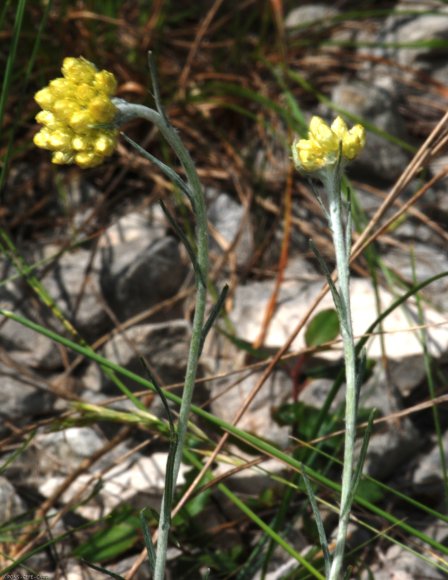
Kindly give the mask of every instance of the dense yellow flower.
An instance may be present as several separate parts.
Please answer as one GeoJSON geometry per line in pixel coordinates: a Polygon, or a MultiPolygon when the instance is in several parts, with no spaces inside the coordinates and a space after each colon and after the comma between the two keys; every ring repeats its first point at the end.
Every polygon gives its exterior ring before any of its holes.
{"type": "Polygon", "coordinates": [[[36,93],[34,98],[43,110],[36,115],[36,121],[44,126],[34,137],[34,143],[39,147],[52,151],[52,162],[58,164],[75,163],[85,168],[96,166],[113,153],[117,142],[118,130],[112,126],[118,110],[111,100],[116,91],[117,83],[113,74],[104,70],[98,71],[94,65],[84,58],[64,58],[62,69],[63,77],[52,80],[49,85],[36,93]]]}
{"type": "Polygon", "coordinates": [[[343,119],[339,115],[329,127],[324,120],[317,116],[313,116],[310,122],[309,128],[308,139],[298,139],[294,141],[292,148],[294,162],[298,169],[307,172],[314,172],[336,163],[341,152],[343,159],[350,160],[354,159],[359,153],[365,145],[365,130],[363,126],[359,124],[355,125],[349,130],[343,119]]]}

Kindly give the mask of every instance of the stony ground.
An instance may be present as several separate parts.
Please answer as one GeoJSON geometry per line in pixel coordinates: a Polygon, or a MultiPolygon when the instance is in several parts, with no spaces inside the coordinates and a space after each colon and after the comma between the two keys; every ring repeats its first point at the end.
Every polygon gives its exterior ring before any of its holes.
{"type": "MultiPolygon", "coordinates": [[[[190,333],[193,273],[185,251],[156,202],[169,189],[163,179],[121,147],[118,154],[127,174],[114,175],[127,194],[109,200],[97,173],[62,172],[64,195],[50,205],[44,226],[34,236],[40,217],[37,209],[28,227],[11,228],[15,243],[50,295],[81,336],[108,359],[142,375],[142,355],[161,384],[180,394],[190,333]],[[149,178],[151,195],[143,190],[149,178]]],[[[107,421],[79,421],[68,427],[73,401],[105,406],[120,412],[133,408],[96,365],[15,322],[3,320],[0,335],[0,411],[3,460],[12,460],[0,477],[0,522],[10,522],[23,514],[45,517],[60,513],[47,524],[53,536],[126,505],[159,509],[167,447],[149,429],[107,421]],[[11,459],[26,440],[28,446],[11,459]],[[54,431],[55,421],[66,428],[54,431]]],[[[285,246],[282,197],[288,182],[290,137],[282,117],[266,116],[267,134],[248,126],[231,167],[219,167],[219,151],[209,151],[210,167],[202,171],[209,212],[212,279],[216,289],[229,282],[226,316],[216,326],[253,345],[265,330],[261,343],[269,356],[283,346],[321,291],[323,278],[307,245],[311,237],[331,264],[332,252],[326,227],[307,181],[294,175],[288,257],[279,286],[278,274],[285,246]],[[267,324],[266,312],[273,295],[276,301],[267,324]]],[[[448,66],[441,44],[419,45],[421,39],[447,40],[448,10],[441,2],[405,2],[396,6],[396,14],[329,28],[328,24],[339,9],[315,3],[291,10],[285,17],[285,38],[293,46],[305,21],[324,31],[329,42],[318,59],[311,49],[301,57],[311,71],[307,82],[319,80],[325,68],[336,68],[350,46],[350,67],[341,66],[330,88],[321,81],[322,98],[304,104],[305,115],[333,116],[332,107],[369,122],[367,148],[350,169],[350,180],[359,209],[357,226],[360,231],[395,186],[417,150],[446,111],[448,66]],[[412,13],[430,5],[434,13],[412,13]]],[[[446,399],[448,352],[448,276],[424,288],[421,303],[414,299],[385,319],[381,335],[372,336],[367,347],[373,368],[361,391],[361,407],[378,409],[380,420],[370,443],[365,472],[442,512],[446,496],[440,449],[435,436],[427,378],[433,376],[445,461],[448,442],[446,399]]],[[[446,155],[442,150],[402,189],[383,222],[419,191],[422,196],[375,241],[380,289],[376,294],[366,258],[354,263],[352,293],[355,334],[361,336],[377,317],[378,300],[383,311],[411,284],[448,271],[447,236],[446,155]]],[[[306,369],[297,379],[297,360],[305,344],[303,331],[294,339],[286,362],[276,368],[238,425],[287,449],[294,429],[276,420],[275,410],[297,399],[313,409],[320,409],[333,383],[328,376],[315,378],[306,369]]],[[[206,343],[196,401],[230,423],[258,380],[264,366],[215,329],[206,343]]],[[[32,290],[31,274],[10,255],[1,261],[0,305],[59,332],[66,331],[32,290]]],[[[444,578],[443,573],[393,544],[378,542],[370,549],[369,564],[375,578],[444,578]]],[[[73,545],[60,543],[56,557],[44,550],[27,562],[32,569],[52,577],[56,571],[72,579],[91,575],[73,558],[65,559],[73,545]]],[[[9,196],[33,183],[42,196],[50,178],[42,170],[43,158],[35,168],[24,162],[12,166],[7,185],[9,196]]],[[[261,471],[244,471],[232,480],[234,488],[244,494],[260,494],[273,484],[261,471]]],[[[446,542],[448,530],[440,520],[415,521],[417,512],[395,505],[394,512],[433,538],[446,542]]],[[[339,365],[342,354],[337,344],[308,356],[305,365],[339,365]]],[[[207,512],[203,526],[212,531],[235,516],[226,506],[207,512]]],[[[128,569],[142,543],[136,531],[137,542],[108,568],[120,574],[128,569]]],[[[268,579],[286,577],[292,565],[283,554],[275,554],[268,579]]],[[[205,117],[204,132],[215,112],[198,101],[187,114],[205,117]]],[[[171,207],[184,227],[190,220],[187,209],[171,199],[171,207]]],[[[163,409],[157,397],[144,398],[154,416],[163,418],[163,409]]],[[[370,540],[367,531],[354,526],[352,546],[370,540]]],[[[180,126],[191,146],[202,128],[180,126]]],[[[153,135],[131,126],[150,146],[153,135]]],[[[316,311],[331,308],[330,296],[324,297],[316,311]]],[[[228,545],[233,539],[229,532],[216,541],[228,545]]],[[[28,541],[42,540],[37,531],[34,527],[28,541]]],[[[273,98],[271,87],[266,83],[266,98],[273,98]]],[[[274,98],[284,107],[285,93],[274,98]]],[[[27,209],[22,199],[18,213],[27,209]]]]}

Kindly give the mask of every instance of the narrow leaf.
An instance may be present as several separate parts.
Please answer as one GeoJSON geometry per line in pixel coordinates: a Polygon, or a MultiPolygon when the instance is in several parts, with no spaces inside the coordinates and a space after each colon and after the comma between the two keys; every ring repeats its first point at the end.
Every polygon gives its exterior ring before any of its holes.
{"type": "Polygon", "coordinates": [[[125,580],[123,576],[117,574],[102,566],[88,561],[82,558],[81,559],[81,560],[84,564],[93,569],[102,573],[106,576],[108,576],[117,580],[125,580]]]}
{"type": "Polygon", "coordinates": [[[148,51],[147,56],[148,67],[150,72],[151,81],[153,90],[153,94],[156,107],[157,110],[163,119],[167,126],[170,126],[170,123],[163,108],[160,94],[158,78],[157,72],[157,68],[155,64],[154,56],[152,51],[148,51]]]}
{"type": "Polygon", "coordinates": [[[366,348],[363,348],[360,353],[357,366],[356,377],[356,407],[358,410],[360,393],[362,384],[363,384],[366,372],[367,362],[366,348]]]}
{"type": "Polygon", "coordinates": [[[174,432],[174,424],[171,411],[169,407],[168,402],[162,389],[158,383],[153,375],[147,362],[143,357],[139,357],[141,363],[145,369],[145,370],[148,375],[149,379],[153,384],[154,388],[161,399],[165,411],[169,422],[171,437],[174,432]]]}
{"type": "MultiPolygon", "coordinates": [[[[154,388],[160,397],[168,418],[170,430],[170,441],[165,474],[165,492],[167,497],[172,498],[174,486],[173,475],[175,454],[178,440],[177,434],[169,405],[165,395],[163,391],[157,383],[158,382],[153,382],[154,388]]],[[[170,501],[163,503],[164,507],[163,517],[165,522],[170,522],[171,516],[170,501]]],[[[149,375],[151,375],[149,367],[142,356],[141,361],[149,375]]]]}
{"type": "Polygon", "coordinates": [[[200,351],[202,352],[203,345],[208,334],[211,328],[218,317],[223,306],[229,289],[229,285],[225,284],[220,293],[216,302],[213,306],[207,319],[202,330],[201,337],[201,344],[200,351]]]}
{"type": "Polygon", "coordinates": [[[347,218],[345,234],[345,248],[347,260],[348,264],[350,262],[350,258],[352,245],[352,223],[351,200],[351,192],[348,188],[347,197],[348,195],[347,208],[347,218]]]}
{"type": "Polygon", "coordinates": [[[367,453],[370,438],[373,426],[373,422],[376,409],[373,409],[370,413],[367,426],[364,435],[359,457],[354,474],[352,480],[350,494],[350,500],[346,503],[350,506],[352,503],[355,496],[358,485],[362,474],[362,470],[364,465],[367,453]]]}
{"type": "Polygon", "coordinates": [[[172,168],[171,168],[147,151],[131,138],[123,132],[121,132],[122,137],[134,148],[138,151],[138,153],[158,167],[166,177],[186,195],[192,204],[192,195],[189,187],[172,168]]]}
{"type": "Polygon", "coordinates": [[[322,211],[328,222],[329,224],[330,222],[330,216],[327,209],[322,200],[319,192],[316,187],[314,183],[310,178],[308,182],[313,193],[322,211]]]}
{"type": "Polygon", "coordinates": [[[201,281],[205,287],[205,280],[196,258],[196,255],[190,243],[185,235],[165,205],[161,200],[159,203],[165,215],[184,246],[188,254],[191,261],[196,274],[201,281]]]}
{"type": "Polygon", "coordinates": [[[154,572],[156,557],[155,551],[151,536],[145,516],[145,512],[146,508],[145,508],[140,511],[140,518],[141,526],[143,530],[145,545],[147,550],[148,558],[152,574],[154,572]]]}
{"type": "Polygon", "coordinates": [[[324,558],[325,571],[325,575],[328,579],[331,563],[327,539],[321,516],[317,504],[313,490],[309,479],[302,464],[302,475],[305,485],[308,498],[310,502],[313,513],[315,519],[320,541],[321,546],[324,558]]]}
{"type": "Polygon", "coordinates": [[[341,313],[344,309],[343,304],[338,291],[335,285],[330,272],[320,252],[311,239],[309,242],[311,249],[315,255],[328,283],[336,308],[341,313]]]}

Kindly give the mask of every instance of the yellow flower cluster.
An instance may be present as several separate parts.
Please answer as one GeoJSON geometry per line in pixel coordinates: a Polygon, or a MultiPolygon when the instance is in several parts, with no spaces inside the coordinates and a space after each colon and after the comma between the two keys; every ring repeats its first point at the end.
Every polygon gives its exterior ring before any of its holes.
{"type": "Polygon", "coordinates": [[[63,77],[52,80],[49,85],[36,93],[34,98],[43,110],[36,115],[36,121],[44,126],[34,137],[34,143],[39,147],[52,151],[52,162],[58,164],[75,163],[84,168],[96,166],[114,151],[117,141],[118,130],[111,126],[118,110],[110,99],[116,92],[117,83],[113,74],[104,70],[98,71],[92,63],[82,58],[68,58],[64,59],[62,69],[63,77]]]}
{"type": "Polygon", "coordinates": [[[317,116],[313,116],[310,122],[308,139],[297,139],[293,144],[292,150],[294,161],[298,169],[308,172],[314,172],[334,164],[338,161],[340,150],[343,157],[348,160],[354,159],[359,153],[365,145],[365,130],[363,126],[359,124],[355,125],[349,130],[343,119],[339,115],[329,127],[324,120],[317,116]]]}

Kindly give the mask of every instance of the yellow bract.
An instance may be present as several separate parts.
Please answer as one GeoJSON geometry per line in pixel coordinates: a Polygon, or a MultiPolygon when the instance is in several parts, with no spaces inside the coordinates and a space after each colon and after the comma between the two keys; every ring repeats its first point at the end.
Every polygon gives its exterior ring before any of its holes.
{"type": "Polygon", "coordinates": [[[294,161],[298,169],[307,172],[314,172],[335,164],[338,160],[340,152],[345,159],[350,160],[354,159],[359,153],[365,145],[365,130],[363,126],[359,124],[356,125],[349,130],[343,119],[339,115],[329,127],[324,120],[317,116],[313,116],[310,122],[309,128],[308,139],[298,139],[294,141],[292,148],[294,161]]]}
{"type": "Polygon", "coordinates": [[[116,93],[117,83],[113,74],[107,71],[98,71],[94,65],[84,58],[64,58],[62,69],[63,77],[52,80],[49,85],[36,93],[34,98],[43,110],[36,115],[36,121],[44,126],[34,137],[34,143],[39,147],[53,151],[52,162],[58,164],[75,163],[85,168],[96,166],[113,153],[117,143],[118,129],[111,127],[118,111],[110,98],[116,93]]]}

